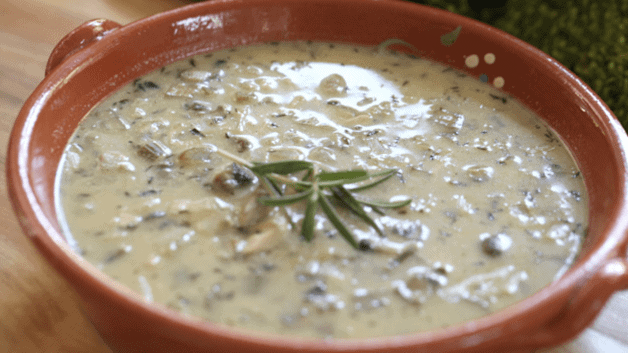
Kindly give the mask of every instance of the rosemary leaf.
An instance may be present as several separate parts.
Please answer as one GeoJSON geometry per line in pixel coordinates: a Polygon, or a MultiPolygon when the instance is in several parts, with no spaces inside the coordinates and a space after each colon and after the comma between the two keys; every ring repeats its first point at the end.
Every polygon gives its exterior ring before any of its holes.
{"type": "Polygon", "coordinates": [[[259,178],[266,184],[267,189],[273,191],[275,195],[283,196],[283,193],[279,185],[273,180],[267,177],[263,177],[259,178]]]}
{"type": "Polygon", "coordinates": [[[323,211],[326,215],[329,220],[343,237],[355,248],[359,250],[359,246],[354,236],[345,226],[334,209],[332,207],[329,202],[326,198],[327,197],[320,192],[318,194],[318,203],[323,211]]]}
{"type": "Polygon", "coordinates": [[[368,172],[364,170],[345,170],[347,171],[327,172],[322,171],[318,174],[317,179],[322,182],[327,181],[331,181],[346,180],[350,181],[359,178],[368,176],[368,172]]]}
{"type": "Polygon", "coordinates": [[[262,204],[268,206],[285,206],[303,200],[309,196],[314,192],[311,188],[307,190],[299,193],[272,197],[264,196],[258,198],[257,201],[262,204]]]}
{"type": "Polygon", "coordinates": [[[352,192],[357,192],[365,190],[373,187],[386,181],[398,172],[394,169],[391,169],[384,171],[369,175],[373,178],[380,176],[384,176],[383,177],[372,182],[360,186],[347,188],[349,190],[352,192]]]}
{"type": "Polygon", "coordinates": [[[317,192],[313,192],[308,199],[303,221],[301,227],[301,234],[308,242],[312,240],[314,235],[315,227],[315,215],[317,211],[318,205],[318,198],[319,194],[317,192]]]}
{"type": "Polygon", "coordinates": [[[358,177],[347,179],[342,179],[326,181],[320,181],[319,184],[321,188],[326,188],[338,186],[348,184],[353,184],[368,180],[381,175],[383,173],[368,174],[367,172],[365,175],[358,177]]]}
{"type": "Polygon", "coordinates": [[[250,168],[255,174],[263,176],[270,174],[276,174],[285,175],[305,170],[311,169],[313,165],[311,162],[295,160],[287,160],[289,161],[284,161],[269,163],[256,163],[250,168]]]}
{"type": "MultiPolygon", "coordinates": [[[[378,208],[372,205],[366,205],[371,207],[373,211],[382,216],[386,214],[378,208]]],[[[360,203],[363,204],[365,203],[360,203]]]]}
{"type": "Polygon", "coordinates": [[[375,229],[380,236],[383,236],[383,232],[380,228],[374,221],[364,210],[362,206],[354,197],[351,193],[346,190],[343,186],[339,186],[331,189],[335,197],[347,208],[366,223],[375,229]]]}
{"type": "Polygon", "coordinates": [[[370,200],[358,200],[359,203],[376,208],[398,208],[403,207],[411,203],[412,199],[407,199],[409,200],[406,200],[395,202],[380,201],[370,200]]]}

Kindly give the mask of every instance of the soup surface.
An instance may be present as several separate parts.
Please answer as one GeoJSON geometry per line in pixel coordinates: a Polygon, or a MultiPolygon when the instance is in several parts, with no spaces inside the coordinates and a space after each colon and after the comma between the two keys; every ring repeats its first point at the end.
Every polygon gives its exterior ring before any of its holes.
{"type": "Polygon", "coordinates": [[[482,316],[512,304],[536,292],[562,274],[575,259],[587,227],[587,199],[582,178],[571,157],[555,134],[518,102],[473,78],[423,59],[361,47],[301,42],[260,45],[201,55],[168,66],[134,81],[91,110],[68,143],[58,177],[58,201],[66,236],[78,252],[102,271],[151,300],[207,321],[262,331],[310,337],[366,337],[394,335],[438,328],[482,316]],[[315,216],[315,237],[308,243],[299,234],[305,208],[301,202],[285,208],[262,206],[256,200],[266,192],[259,179],[246,168],[218,152],[218,148],[248,161],[308,160],[324,171],[359,169],[375,172],[391,168],[399,171],[389,180],[359,194],[370,199],[390,201],[412,199],[404,208],[385,210],[364,207],[383,234],[329,199],[362,248],[352,248],[320,210],[315,216]]]}

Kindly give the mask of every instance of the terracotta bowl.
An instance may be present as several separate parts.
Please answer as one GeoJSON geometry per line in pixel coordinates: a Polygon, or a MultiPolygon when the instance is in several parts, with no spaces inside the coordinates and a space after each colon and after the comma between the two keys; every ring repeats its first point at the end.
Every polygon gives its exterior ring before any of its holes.
{"type": "Polygon", "coordinates": [[[573,337],[589,325],[613,292],[628,288],[627,235],[628,223],[627,164],[628,138],[619,122],[595,93],[559,63],[531,46],[491,27],[454,14],[405,2],[364,0],[239,0],[198,3],[123,26],[109,20],[97,20],[86,23],[67,35],[51,54],[44,79],[24,105],[12,132],[7,162],[8,184],[12,203],[25,233],[54,267],[70,282],[83,299],[84,309],[111,348],[121,352],[421,352],[480,352],[529,351],[539,347],[559,344],[573,337]],[[550,124],[567,143],[582,171],[590,197],[590,227],[583,251],[576,264],[562,278],[531,297],[500,312],[469,322],[438,330],[388,338],[323,341],[253,334],[187,318],[162,306],[148,303],[125,287],[114,282],[70,250],[58,224],[54,201],[55,174],[65,144],[81,119],[96,103],[134,78],[193,54],[256,42],[295,40],[313,40],[376,45],[390,38],[398,38],[415,46],[421,55],[498,85],[503,80],[503,90],[522,101],[550,124]],[[461,31],[454,44],[449,43],[441,37],[461,26],[461,31]],[[492,65],[483,59],[488,52],[496,56],[492,65]],[[468,65],[475,59],[477,54],[479,65],[468,65]]]}

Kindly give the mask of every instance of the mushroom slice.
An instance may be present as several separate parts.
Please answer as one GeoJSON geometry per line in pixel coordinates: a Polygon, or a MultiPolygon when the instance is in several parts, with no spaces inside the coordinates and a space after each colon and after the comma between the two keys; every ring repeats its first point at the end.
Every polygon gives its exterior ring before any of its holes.
{"type": "Polygon", "coordinates": [[[322,79],[317,89],[323,94],[327,96],[336,97],[345,96],[348,88],[345,79],[340,75],[334,73],[322,79]]]}
{"type": "Polygon", "coordinates": [[[129,161],[129,157],[119,152],[115,151],[107,151],[99,156],[98,165],[101,170],[114,171],[128,171],[132,172],[135,171],[135,166],[129,161]]]}
{"type": "Polygon", "coordinates": [[[447,285],[448,281],[447,277],[426,267],[420,266],[410,268],[407,272],[407,278],[404,280],[395,280],[391,283],[395,291],[398,295],[409,303],[416,305],[422,304],[432,296],[437,288],[442,287],[447,285]]]}
{"type": "Polygon", "coordinates": [[[274,219],[270,219],[256,227],[255,232],[246,240],[246,244],[239,252],[246,255],[267,251],[276,247],[287,231],[287,226],[285,221],[279,221],[284,218],[276,217],[274,219]]]}
{"type": "Polygon", "coordinates": [[[217,75],[213,73],[208,71],[198,70],[187,70],[182,72],[181,72],[180,76],[184,81],[191,82],[203,82],[217,77],[217,75]]]}
{"type": "Polygon", "coordinates": [[[165,94],[168,97],[191,98],[193,98],[194,95],[198,90],[195,84],[188,84],[184,82],[181,82],[170,87],[165,94]]]}
{"type": "Polygon", "coordinates": [[[263,189],[258,187],[255,192],[249,195],[247,199],[243,202],[239,212],[238,223],[239,227],[246,229],[250,228],[258,224],[266,218],[272,209],[272,207],[263,205],[256,200],[261,196],[265,195],[267,193],[263,189]]]}
{"type": "Polygon", "coordinates": [[[141,146],[138,151],[138,155],[150,161],[154,161],[160,158],[164,158],[172,155],[171,149],[160,141],[155,140],[141,146]]]}
{"type": "Polygon", "coordinates": [[[233,195],[236,191],[245,187],[258,183],[258,178],[250,171],[246,168],[235,163],[233,163],[224,170],[215,176],[211,185],[214,188],[225,193],[233,195]]]}
{"type": "Polygon", "coordinates": [[[178,157],[178,161],[182,168],[186,168],[193,167],[201,165],[209,165],[212,161],[215,148],[211,148],[208,146],[204,146],[200,147],[193,147],[182,152],[178,157]]]}
{"type": "Polygon", "coordinates": [[[491,235],[487,233],[480,234],[481,245],[482,251],[486,254],[492,257],[496,257],[501,255],[510,249],[513,244],[513,241],[511,237],[505,234],[501,233],[491,235]]]}

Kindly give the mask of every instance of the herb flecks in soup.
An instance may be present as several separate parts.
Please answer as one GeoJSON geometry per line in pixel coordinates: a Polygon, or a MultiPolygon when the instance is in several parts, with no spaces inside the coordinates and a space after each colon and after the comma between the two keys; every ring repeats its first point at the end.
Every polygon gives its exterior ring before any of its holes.
{"type": "MultiPolygon", "coordinates": [[[[67,235],[87,260],[146,298],[212,322],[262,331],[313,337],[368,337],[401,334],[442,327],[486,315],[531,295],[562,274],[575,259],[587,226],[587,196],[579,171],[558,137],[530,112],[508,96],[458,72],[422,59],[366,48],[314,43],[275,43],[201,55],[168,66],[135,81],[92,110],[68,144],[59,176],[59,202],[67,235]],[[220,149],[250,162],[309,161],[320,171],[362,169],[374,174],[391,168],[397,171],[392,178],[355,196],[391,202],[411,199],[409,206],[384,210],[375,205],[363,208],[376,227],[343,208],[338,199],[328,199],[361,249],[356,250],[342,237],[320,208],[306,222],[314,223],[314,235],[309,243],[299,234],[306,212],[306,201],[277,208],[257,202],[270,192],[250,169],[216,152],[220,149]]],[[[299,191],[279,188],[289,196],[299,191]]],[[[289,174],[295,180],[306,175],[289,174]]]]}

